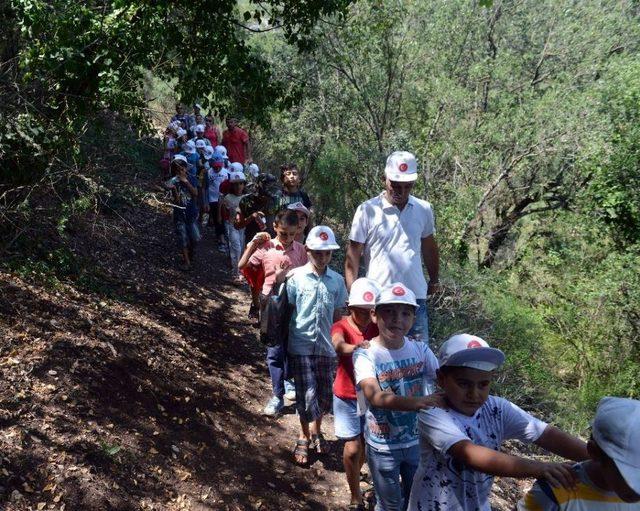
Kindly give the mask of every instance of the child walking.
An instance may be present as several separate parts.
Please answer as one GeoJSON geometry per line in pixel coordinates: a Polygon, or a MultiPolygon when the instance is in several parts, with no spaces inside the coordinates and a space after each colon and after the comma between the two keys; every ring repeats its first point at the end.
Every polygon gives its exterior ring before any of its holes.
{"type": "MultiPolygon", "coordinates": [[[[263,317],[263,313],[273,286],[280,284],[288,271],[306,264],[308,259],[305,247],[294,239],[298,229],[298,218],[293,211],[281,210],[276,216],[273,228],[277,235],[272,239],[267,232],[258,233],[248,245],[238,265],[241,270],[249,267],[253,269],[261,269],[264,274],[264,280],[260,295],[260,316],[263,317]]],[[[272,416],[278,415],[284,406],[284,398],[286,390],[285,369],[285,354],[282,342],[274,345],[268,345],[266,359],[272,383],[272,394],[263,411],[263,415],[272,416]]]]}
{"type": "Polygon", "coordinates": [[[576,482],[576,475],[569,464],[536,461],[499,452],[503,440],[512,439],[535,444],[562,457],[579,461],[589,458],[585,443],[537,419],[507,400],[489,394],[491,382],[505,358],[503,352],[490,346],[480,337],[460,333],[443,343],[439,353],[438,385],[444,392],[447,409],[434,408],[419,413],[419,424],[421,451],[420,467],[416,473],[409,507],[411,511],[436,508],[442,511],[490,511],[489,497],[494,476],[543,478],[554,486],[572,488],[576,482]]]}
{"type": "Polygon", "coordinates": [[[288,301],[294,308],[289,328],[288,352],[296,393],[296,408],[299,415],[301,430],[295,446],[294,459],[297,464],[306,465],[309,459],[309,448],[313,448],[319,454],[324,454],[329,450],[321,430],[323,416],[332,410],[332,390],[336,355],[331,339],[331,325],[341,317],[341,310],[345,305],[347,294],[343,277],[328,267],[333,251],[339,248],[332,230],[325,226],[317,226],[310,231],[306,241],[306,249],[309,262],[291,273],[287,281],[287,291],[288,301]]]}
{"type": "Polygon", "coordinates": [[[333,389],[333,405],[335,436],[344,441],[343,454],[343,463],[351,497],[349,509],[355,511],[364,511],[363,497],[360,490],[359,481],[360,471],[365,461],[364,438],[364,415],[358,415],[357,399],[352,354],[358,348],[369,348],[369,343],[365,338],[365,332],[371,321],[370,312],[379,293],[379,287],[375,281],[367,278],[360,278],[353,283],[348,300],[349,315],[334,323],[331,330],[332,341],[338,357],[338,364],[333,389]]]}
{"type": "Polygon", "coordinates": [[[234,223],[236,214],[240,201],[244,195],[244,191],[246,180],[244,173],[240,172],[232,172],[229,177],[230,191],[222,199],[219,203],[220,210],[218,213],[219,217],[225,218],[225,226],[227,237],[229,244],[229,253],[230,257],[232,278],[234,283],[239,285],[244,283],[244,279],[239,274],[239,264],[245,242],[244,235],[244,228],[237,228],[234,223]]]}
{"type": "Polygon", "coordinates": [[[407,335],[413,324],[418,306],[414,293],[402,283],[394,283],[382,288],[371,314],[372,320],[378,327],[379,335],[371,340],[367,349],[357,349],[354,354],[355,379],[369,405],[366,412],[365,433],[367,459],[377,499],[376,511],[395,511],[406,510],[414,474],[418,466],[419,458],[417,428],[417,410],[443,404],[440,396],[430,394],[435,381],[438,363],[434,354],[424,342],[409,340],[407,335]]]}
{"type": "Polygon", "coordinates": [[[537,481],[518,506],[518,511],[640,511],[640,401],[625,398],[605,397],[599,403],[593,423],[591,437],[587,445],[589,459],[572,467],[578,479],[576,486],[568,491],[562,487],[552,486],[545,480],[537,481]]]}

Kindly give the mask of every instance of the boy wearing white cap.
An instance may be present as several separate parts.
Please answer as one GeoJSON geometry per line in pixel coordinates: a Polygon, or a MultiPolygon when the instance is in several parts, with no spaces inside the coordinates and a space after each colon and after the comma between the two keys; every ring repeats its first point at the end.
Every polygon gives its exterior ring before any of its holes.
{"type": "Polygon", "coordinates": [[[244,195],[244,190],[246,182],[245,176],[243,172],[231,172],[228,182],[230,185],[230,190],[222,199],[219,203],[221,208],[220,217],[224,218],[225,228],[229,245],[229,253],[231,265],[231,273],[234,284],[240,284],[244,283],[244,279],[240,276],[239,271],[238,264],[242,255],[245,243],[244,234],[246,229],[242,228],[237,228],[234,224],[235,217],[239,206],[240,201],[244,195]]]}
{"type": "Polygon", "coordinates": [[[443,344],[439,353],[438,385],[444,392],[447,409],[434,408],[419,412],[420,452],[420,465],[415,475],[410,501],[409,510],[436,509],[443,511],[490,511],[489,497],[494,476],[544,478],[555,486],[572,487],[575,483],[575,475],[569,464],[540,462],[499,452],[502,441],[509,439],[517,439],[526,443],[533,443],[564,458],[583,460],[587,458],[586,443],[532,416],[507,400],[488,394],[494,373],[504,362],[504,352],[489,346],[482,338],[461,333],[452,337],[443,344]]]}
{"type": "Polygon", "coordinates": [[[328,267],[333,251],[340,248],[331,229],[325,226],[317,226],[310,231],[305,244],[309,262],[291,272],[286,285],[288,301],[294,308],[289,328],[288,351],[291,371],[295,384],[296,404],[301,426],[301,432],[295,446],[294,457],[296,464],[307,465],[309,448],[315,449],[318,454],[325,454],[329,450],[321,431],[322,417],[332,410],[332,387],[336,364],[336,355],[331,338],[331,325],[341,317],[341,310],[345,305],[347,294],[343,277],[328,267]]]}
{"type": "Polygon", "coordinates": [[[310,210],[301,202],[295,202],[287,206],[287,209],[295,211],[298,217],[298,230],[296,236],[296,241],[304,244],[305,235],[305,231],[309,224],[310,214],[310,210]]]}
{"type": "Polygon", "coordinates": [[[590,460],[574,465],[573,470],[577,473],[578,483],[574,488],[568,491],[561,487],[552,487],[545,481],[537,481],[518,506],[518,511],[640,511],[640,401],[613,397],[605,397],[600,401],[592,427],[592,434],[587,446],[590,460]]]}
{"type": "Polygon", "coordinates": [[[366,412],[365,435],[367,457],[377,499],[376,511],[397,511],[406,509],[414,474],[418,464],[418,438],[416,430],[416,413],[420,409],[442,403],[438,395],[427,395],[434,386],[438,362],[426,343],[409,341],[407,335],[414,321],[417,305],[414,293],[404,284],[397,282],[386,286],[381,290],[372,313],[372,319],[378,328],[380,334],[371,340],[368,349],[357,349],[354,354],[355,379],[369,405],[366,412]]]}
{"type": "Polygon", "coordinates": [[[429,343],[426,297],[437,291],[439,274],[439,254],[435,236],[434,216],[430,203],[410,195],[417,178],[417,163],[414,155],[405,151],[396,151],[388,157],[385,168],[385,191],[360,205],[354,216],[349,237],[350,241],[345,260],[345,280],[349,288],[358,275],[360,260],[364,255],[366,276],[375,280],[384,286],[394,282],[401,282],[412,290],[419,306],[409,336],[429,343]],[[425,265],[430,278],[427,285],[421,263],[425,265]]]}
{"type": "Polygon", "coordinates": [[[380,290],[376,282],[366,278],[360,278],[353,283],[348,300],[349,315],[334,323],[331,330],[331,338],[338,357],[338,365],[333,386],[333,405],[335,436],[344,440],[343,457],[344,468],[351,494],[350,510],[364,511],[363,499],[359,485],[359,475],[365,459],[363,435],[364,431],[364,416],[358,414],[353,361],[353,352],[358,348],[368,348],[369,343],[365,338],[365,332],[371,321],[370,310],[375,307],[375,302],[380,290]]]}

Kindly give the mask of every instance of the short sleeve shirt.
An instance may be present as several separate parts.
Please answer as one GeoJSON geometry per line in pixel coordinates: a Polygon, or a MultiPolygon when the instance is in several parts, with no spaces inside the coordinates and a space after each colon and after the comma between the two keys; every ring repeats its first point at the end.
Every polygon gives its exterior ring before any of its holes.
{"type": "Polygon", "coordinates": [[[342,276],[328,267],[324,274],[319,276],[314,273],[309,263],[294,270],[287,280],[287,293],[289,303],[295,307],[291,320],[289,330],[288,353],[294,355],[335,357],[336,353],[332,343],[330,334],[335,310],[345,307],[348,296],[344,280],[342,276]]]}
{"type": "Polygon", "coordinates": [[[387,201],[384,193],[365,202],[358,207],[354,216],[349,238],[353,241],[364,244],[364,259],[367,277],[376,281],[382,286],[397,282],[401,282],[412,290],[419,300],[427,297],[427,285],[422,267],[421,240],[435,233],[435,226],[433,212],[430,204],[420,199],[410,196],[407,205],[401,210],[387,201]]]}
{"type": "Polygon", "coordinates": [[[292,269],[302,266],[307,263],[307,254],[305,248],[301,243],[294,241],[290,246],[285,249],[277,239],[272,239],[253,253],[249,260],[249,264],[253,266],[262,266],[265,274],[265,280],[262,288],[262,292],[265,296],[269,294],[275,282],[276,267],[279,267],[281,263],[287,263],[291,265],[292,269]]]}
{"type": "Polygon", "coordinates": [[[305,207],[309,209],[312,207],[312,203],[307,193],[302,190],[296,191],[298,192],[290,193],[285,190],[280,190],[275,198],[276,206],[278,210],[285,208],[289,205],[297,202],[301,202],[305,207]]]}
{"type": "Polygon", "coordinates": [[[220,199],[220,185],[225,181],[229,179],[229,172],[225,169],[221,169],[216,172],[213,167],[207,169],[209,181],[208,192],[208,199],[210,203],[218,202],[220,199]]]}
{"type": "Polygon", "coordinates": [[[225,219],[235,218],[235,213],[237,212],[239,204],[243,196],[243,195],[226,194],[222,200],[223,205],[226,211],[225,219]]]}
{"type": "MultiPolygon", "coordinates": [[[[345,355],[339,355],[337,369],[333,387],[333,393],[338,397],[342,399],[356,399],[356,394],[354,370],[352,354],[345,355]]],[[[344,317],[333,325],[331,331],[332,338],[336,334],[341,335],[346,343],[352,345],[357,345],[364,340],[364,336],[362,332],[351,324],[348,317],[344,317]]]]}
{"type": "Polygon", "coordinates": [[[244,143],[245,145],[249,139],[247,132],[237,126],[232,130],[224,130],[222,138],[222,145],[227,149],[227,153],[230,163],[238,162],[244,164],[246,159],[244,143]]]}
{"type": "MultiPolygon", "coordinates": [[[[400,349],[391,350],[383,346],[375,338],[371,343],[369,348],[356,350],[353,356],[354,362],[355,380],[358,385],[363,379],[376,378],[381,390],[391,392],[399,396],[410,397],[417,397],[425,395],[423,391],[425,380],[431,385],[435,382],[438,365],[436,357],[426,344],[420,341],[411,341],[405,337],[403,345],[400,349]]],[[[366,412],[365,437],[368,444],[376,449],[384,451],[411,447],[418,444],[417,423],[417,412],[398,411],[378,408],[369,405],[366,412]]]]}
{"type": "Polygon", "coordinates": [[[419,425],[421,458],[419,467],[414,480],[409,508],[411,510],[440,508],[452,511],[490,511],[489,497],[494,476],[476,471],[453,458],[447,451],[459,441],[470,441],[477,445],[498,451],[503,440],[514,439],[527,443],[535,442],[544,431],[547,425],[524,411],[514,404],[502,398],[490,396],[483,406],[472,416],[468,416],[451,409],[447,410],[433,408],[419,413],[419,425]]]}
{"type": "MultiPolygon", "coordinates": [[[[181,182],[176,183],[177,200],[174,203],[174,220],[190,223],[196,220],[198,215],[198,206],[195,198],[193,198],[187,186],[181,182]]],[[[189,182],[193,187],[197,188],[199,183],[196,176],[189,174],[188,173],[187,178],[189,182]]]]}

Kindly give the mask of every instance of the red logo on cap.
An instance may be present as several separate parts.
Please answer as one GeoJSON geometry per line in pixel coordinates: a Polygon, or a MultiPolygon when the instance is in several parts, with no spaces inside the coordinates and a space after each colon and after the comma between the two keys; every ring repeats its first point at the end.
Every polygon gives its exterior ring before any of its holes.
{"type": "Polygon", "coordinates": [[[392,289],[392,293],[396,296],[404,296],[406,293],[404,289],[400,286],[397,286],[392,289]]]}
{"type": "Polygon", "coordinates": [[[327,232],[321,231],[318,235],[318,237],[324,241],[327,241],[329,238],[329,236],[327,232]]]}
{"type": "Polygon", "coordinates": [[[401,163],[399,166],[399,170],[402,172],[406,172],[408,170],[408,166],[407,163],[401,163]]]}
{"type": "Polygon", "coordinates": [[[475,340],[472,340],[467,343],[467,347],[468,349],[475,348],[479,348],[483,347],[481,343],[478,340],[474,339],[475,340]]]}
{"type": "Polygon", "coordinates": [[[366,302],[371,302],[374,300],[374,296],[372,292],[368,291],[363,294],[363,300],[366,302]]]}

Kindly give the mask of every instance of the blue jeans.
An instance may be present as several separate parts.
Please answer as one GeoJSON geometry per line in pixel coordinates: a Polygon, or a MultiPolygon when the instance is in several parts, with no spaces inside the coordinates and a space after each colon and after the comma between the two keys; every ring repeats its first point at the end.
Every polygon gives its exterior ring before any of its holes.
{"type": "Polygon", "coordinates": [[[418,309],[417,309],[414,323],[407,336],[418,340],[422,340],[425,344],[429,345],[429,327],[428,323],[427,300],[425,299],[417,299],[418,309]]]}
{"type": "Polygon", "coordinates": [[[389,451],[380,451],[367,444],[366,446],[367,458],[373,482],[377,500],[376,511],[405,511],[409,503],[409,498],[414,475],[419,463],[419,445],[403,449],[396,449],[389,451]]]}
{"type": "Polygon", "coordinates": [[[273,395],[281,399],[283,398],[285,392],[284,383],[286,369],[285,362],[285,353],[282,345],[279,344],[275,346],[268,346],[266,360],[271,378],[273,395]]]}

